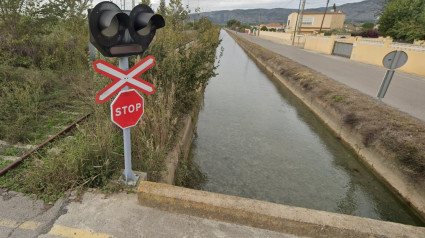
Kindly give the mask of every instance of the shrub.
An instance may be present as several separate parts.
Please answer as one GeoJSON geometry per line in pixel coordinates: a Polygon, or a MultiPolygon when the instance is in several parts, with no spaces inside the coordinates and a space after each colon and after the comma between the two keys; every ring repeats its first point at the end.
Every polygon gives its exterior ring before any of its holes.
{"type": "Polygon", "coordinates": [[[360,36],[370,38],[377,38],[381,35],[378,30],[374,29],[370,29],[360,32],[351,34],[353,35],[351,36],[360,36]]]}

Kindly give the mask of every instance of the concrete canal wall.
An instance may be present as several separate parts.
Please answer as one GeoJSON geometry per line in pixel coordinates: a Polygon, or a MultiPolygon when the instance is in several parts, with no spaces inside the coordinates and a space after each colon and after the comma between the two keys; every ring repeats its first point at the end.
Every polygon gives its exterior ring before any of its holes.
{"type": "Polygon", "coordinates": [[[425,237],[425,228],[352,216],[283,205],[262,201],[203,191],[196,190],[164,184],[155,183],[144,181],[138,186],[138,200],[140,205],[152,207],[163,210],[201,217],[208,219],[217,220],[260,228],[305,237],[342,237],[346,238],[395,237],[415,237],[420,238],[425,237]]]}

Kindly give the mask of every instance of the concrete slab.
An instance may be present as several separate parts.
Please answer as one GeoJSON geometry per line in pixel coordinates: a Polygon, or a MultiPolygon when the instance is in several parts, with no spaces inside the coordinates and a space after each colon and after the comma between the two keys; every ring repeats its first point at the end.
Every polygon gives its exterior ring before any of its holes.
{"type": "Polygon", "coordinates": [[[138,190],[138,199],[140,204],[169,211],[177,212],[217,220],[229,222],[301,236],[317,237],[425,237],[425,228],[412,226],[389,222],[385,222],[376,220],[309,209],[282,205],[261,201],[190,189],[145,181],[140,183],[138,190]]]}
{"type": "Polygon", "coordinates": [[[107,196],[103,194],[92,192],[88,192],[83,195],[82,201],[70,203],[67,207],[67,213],[61,216],[53,225],[52,229],[46,234],[40,236],[41,238],[64,237],[277,237],[282,237],[291,238],[295,236],[239,225],[218,221],[210,220],[192,216],[163,211],[156,209],[139,205],[137,199],[137,194],[128,194],[120,193],[107,196]]]}

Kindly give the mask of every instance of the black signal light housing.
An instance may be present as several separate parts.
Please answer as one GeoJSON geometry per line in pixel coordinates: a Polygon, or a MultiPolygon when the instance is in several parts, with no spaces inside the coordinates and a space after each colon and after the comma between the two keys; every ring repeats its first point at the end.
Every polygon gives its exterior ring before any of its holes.
{"type": "Polygon", "coordinates": [[[124,57],[143,53],[148,47],[155,35],[156,30],[165,26],[164,18],[160,14],[155,14],[151,8],[144,4],[138,5],[131,10],[122,10],[115,4],[107,0],[96,5],[93,9],[89,10],[89,21],[90,41],[99,51],[103,55],[107,57],[124,57]]]}

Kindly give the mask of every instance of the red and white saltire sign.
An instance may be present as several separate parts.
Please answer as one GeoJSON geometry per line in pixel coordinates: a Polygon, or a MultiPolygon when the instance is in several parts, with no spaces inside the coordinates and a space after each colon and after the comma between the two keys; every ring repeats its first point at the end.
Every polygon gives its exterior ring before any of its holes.
{"type": "Polygon", "coordinates": [[[148,56],[140,62],[127,71],[124,71],[102,60],[98,60],[93,62],[93,66],[96,72],[101,74],[114,80],[114,81],[97,94],[96,99],[96,103],[104,103],[115,94],[119,92],[123,88],[127,86],[131,87],[146,94],[153,94],[155,90],[153,85],[139,78],[138,77],[154,65],[155,59],[153,56],[148,56]]]}

